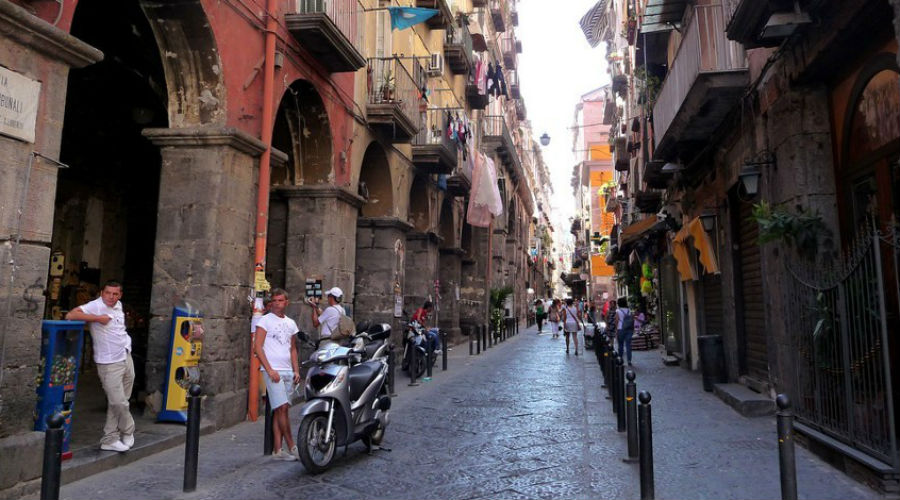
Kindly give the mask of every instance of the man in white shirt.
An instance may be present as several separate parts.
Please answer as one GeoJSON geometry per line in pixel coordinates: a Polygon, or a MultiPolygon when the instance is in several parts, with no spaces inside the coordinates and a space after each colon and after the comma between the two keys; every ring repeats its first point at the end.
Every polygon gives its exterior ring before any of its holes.
{"type": "Polygon", "coordinates": [[[133,386],[135,373],[131,352],[131,339],[126,330],[124,313],[120,299],[122,295],[122,285],[115,281],[108,281],[103,286],[100,297],[67,313],[66,320],[84,321],[89,324],[93,346],[93,358],[98,370],[98,375],[108,400],[107,415],[100,446],[102,450],[122,452],[128,451],[134,444],[135,424],[129,408],[129,401],[133,386]]]}
{"type": "Polygon", "coordinates": [[[277,460],[294,461],[299,460],[299,451],[292,438],[288,412],[290,405],[290,395],[292,391],[292,385],[301,381],[295,335],[300,331],[295,322],[283,313],[289,302],[287,294],[283,289],[272,289],[268,313],[261,318],[257,324],[255,339],[255,351],[260,361],[260,366],[267,389],[267,395],[273,415],[274,448],[278,451],[273,452],[273,458],[277,460]],[[288,447],[289,452],[282,448],[282,437],[288,447]]]}
{"type": "Polygon", "coordinates": [[[328,305],[324,310],[320,312],[317,304],[313,302],[309,302],[312,308],[312,320],[314,327],[320,328],[320,339],[330,339],[333,333],[337,332],[341,316],[346,312],[340,304],[343,296],[342,290],[336,286],[326,292],[326,296],[328,305]]]}

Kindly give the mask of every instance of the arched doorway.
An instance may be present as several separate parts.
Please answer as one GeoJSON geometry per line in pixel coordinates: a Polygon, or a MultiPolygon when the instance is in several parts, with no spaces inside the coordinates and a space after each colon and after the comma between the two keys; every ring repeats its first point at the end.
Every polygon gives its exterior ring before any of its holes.
{"type": "Polygon", "coordinates": [[[394,215],[393,186],[389,162],[383,147],[374,141],[366,150],[363,160],[360,174],[358,192],[367,201],[361,208],[361,216],[366,217],[389,217],[394,215]]]}
{"type": "Polygon", "coordinates": [[[410,189],[408,220],[417,232],[426,232],[432,229],[431,212],[429,196],[429,184],[426,177],[421,175],[415,177],[410,189]]]}
{"type": "Polygon", "coordinates": [[[446,195],[441,205],[441,210],[439,218],[439,233],[441,238],[439,256],[439,271],[440,291],[437,311],[439,315],[437,324],[446,332],[451,343],[456,342],[461,335],[459,301],[460,293],[463,251],[461,247],[461,237],[460,224],[462,223],[458,204],[455,199],[446,195]]]}
{"type": "MultiPolygon", "coordinates": [[[[159,149],[142,136],[142,129],[169,126],[169,96],[165,72],[153,30],[139,4],[133,1],[108,3],[97,0],[81,0],[75,12],[70,33],[104,52],[104,61],[69,73],[66,107],[63,123],[60,157],[71,168],[59,170],[51,245],[52,251],[65,259],[65,271],[58,296],[48,301],[45,317],[58,319],[67,311],[97,297],[103,282],[113,279],[122,282],[127,329],[132,338],[132,354],[136,373],[132,409],[139,414],[143,402],[137,395],[145,389],[148,351],[161,162],[159,149]]],[[[106,409],[106,401],[91,355],[90,336],[86,336],[82,375],[79,379],[77,414],[73,421],[72,449],[95,445],[106,409]]]]}

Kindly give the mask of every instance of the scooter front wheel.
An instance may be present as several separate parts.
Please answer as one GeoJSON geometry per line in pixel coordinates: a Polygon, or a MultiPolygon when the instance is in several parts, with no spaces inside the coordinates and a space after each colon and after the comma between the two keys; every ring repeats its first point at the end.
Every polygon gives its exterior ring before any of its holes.
{"type": "Polygon", "coordinates": [[[336,446],[334,434],[326,443],[328,417],[327,413],[314,413],[304,417],[298,430],[297,443],[301,461],[306,469],[314,475],[326,471],[335,455],[336,446]]]}

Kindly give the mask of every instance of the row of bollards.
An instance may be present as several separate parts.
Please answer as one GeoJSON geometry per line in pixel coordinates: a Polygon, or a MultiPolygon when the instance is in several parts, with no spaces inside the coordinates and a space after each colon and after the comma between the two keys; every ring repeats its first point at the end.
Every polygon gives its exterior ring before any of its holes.
{"type": "MultiPolygon", "coordinates": [[[[623,459],[624,463],[639,463],[640,491],[641,500],[651,500],[655,498],[651,406],[651,394],[645,390],[637,394],[636,375],[632,370],[625,371],[623,361],[613,347],[612,340],[604,335],[595,335],[596,342],[595,346],[596,354],[602,377],[601,388],[607,389],[607,398],[612,401],[612,411],[617,415],[617,432],[627,432],[627,456],[623,459]]],[[[781,489],[783,500],[797,500],[797,486],[793,428],[793,416],[789,409],[790,403],[788,396],[780,393],[775,400],[779,410],[777,414],[778,442],[781,489]]]]}
{"type": "MultiPolygon", "coordinates": [[[[45,440],[43,457],[40,500],[59,500],[61,476],[62,450],[64,434],[63,424],[65,419],[61,413],[54,413],[47,418],[48,427],[45,433],[45,440]]],[[[190,387],[187,398],[188,402],[183,485],[183,492],[192,492],[196,490],[199,452],[200,421],[201,415],[201,387],[195,384],[190,387]]]]}

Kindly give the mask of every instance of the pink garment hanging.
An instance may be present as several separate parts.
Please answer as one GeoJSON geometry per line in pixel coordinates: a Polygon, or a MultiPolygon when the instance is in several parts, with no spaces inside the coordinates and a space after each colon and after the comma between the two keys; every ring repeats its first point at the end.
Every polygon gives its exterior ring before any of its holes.
{"type": "Polygon", "coordinates": [[[477,86],[479,95],[487,95],[487,66],[484,62],[479,60],[476,65],[475,76],[475,82],[477,86]]]}
{"type": "Polygon", "coordinates": [[[474,159],[474,165],[472,177],[472,188],[467,213],[467,222],[471,225],[477,227],[489,227],[491,220],[491,213],[487,203],[482,201],[486,192],[490,192],[489,175],[486,171],[486,167],[483,154],[479,152],[473,155],[474,159]]]}

